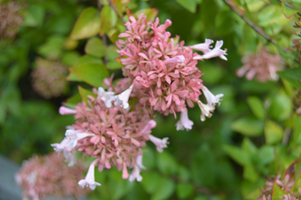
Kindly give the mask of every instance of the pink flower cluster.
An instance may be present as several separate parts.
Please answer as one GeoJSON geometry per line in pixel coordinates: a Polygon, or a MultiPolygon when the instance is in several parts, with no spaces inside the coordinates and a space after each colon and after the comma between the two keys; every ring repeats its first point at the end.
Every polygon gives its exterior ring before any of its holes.
{"type": "Polygon", "coordinates": [[[120,56],[117,60],[124,65],[123,74],[126,77],[127,81],[132,83],[133,91],[132,97],[137,97],[143,105],[166,115],[172,113],[176,118],[176,112],[181,112],[181,118],[177,125],[177,129],[191,129],[193,122],[188,119],[187,106],[192,107],[194,106],[193,102],[197,102],[202,112],[201,119],[203,122],[206,117],[211,117],[211,112],[215,109],[215,105],[223,95],[221,94],[215,96],[204,86],[201,78],[202,74],[196,65],[198,60],[209,59],[215,57],[219,57],[226,60],[226,51],[220,49],[224,41],[217,41],[215,48],[211,49],[212,40],[208,39],[203,43],[191,46],[184,46],[184,41],[180,42],[178,37],[172,39],[170,32],[165,30],[172,24],[170,20],[166,20],[165,24],[160,25],[158,17],[154,22],[147,22],[145,15],[141,14],[137,21],[133,16],[129,17],[129,22],[126,23],[127,31],[119,35],[120,38],[125,38],[125,40],[118,40],[116,43],[119,48],[118,52],[120,56]],[[201,93],[201,89],[207,98],[207,104],[202,103],[199,99],[201,93]],[[193,52],[192,49],[202,51],[202,55],[193,52]]]}
{"type": "Polygon", "coordinates": [[[168,138],[159,139],[151,134],[151,130],[156,126],[156,122],[152,119],[153,112],[157,111],[166,115],[171,113],[176,117],[176,113],[180,112],[180,119],[176,124],[177,130],[192,129],[193,122],[189,120],[187,107],[193,107],[195,102],[199,105],[201,112],[201,120],[204,121],[206,117],[210,117],[223,94],[213,95],[203,84],[201,71],[197,67],[197,61],[215,57],[219,57],[226,60],[226,51],[221,49],[223,41],[218,41],[214,48],[210,47],[213,41],[208,39],[203,43],[192,46],[184,46],[184,42],[179,42],[179,38],[170,38],[171,34],[165,30],[172,24],[168,19],[165,24],[159,25],[159,18],[154,22],[147,22],[145,15],[141,14],[137,20],[133,16],[129,17],[130,22],[125,23],[128,30],[118,36],[125,39],[116,42],[120,56],[117,60],[124,65],[123,72],[124,77],[114,87],[113,82],[113,76],[104,80],[103,85],[109,88],[107,92],[102,88],[94,89],[95,96],[88,96],[86,102],[78,103],[74,110],[63,106],[59,109],[61,114],[74,114],[76,123],[67,129],[63,142],[52,145],[57,152],[63,152],[67,162],[71,165],[76,164],[75,153],[78,151],[95,159],[90,165],[86,178],[79,181],[79,185],[83,187],[88,186],[92,189],[101,184],[95,181],[94,174],[95,166],[100,172],[105,168],[110,169],[114,164],[121,171],[123,179],[142,181],[140,171],[145,168],[142,163],[142,149],[148,140],[154,143],[159,153],[167,146],[168,138]],[[203,93],[206,98],[207,104],[200,101],[199,96],[203,93]],[[130,98],[137,99],[135,106],[130,106],[130,98]],[[193,53],[192,49],[201,51],[202,55],[193,53]],[[131,174],[128,173],[128,168],[132,168],[131,174]]]}
{"type": "Polygon", "coordinates": [[[256,79],[261,82],[265,82],[269,80],[274,80],[274,81],[278,79],[277,71],[281,70],[283,68],[283,64],[281,58],[279,54],[273,55],[270,54],[266,48],[260,50],[257,54],[253,54],[247,55],[242,58],[242,63],[243,61],[244,65],[236,71],[237,77],[241,77],[245,75],[248,80],[256,79]]]}
{"type": "Polygon", "coordinates": [[[44,156],[36,156],[25,162],[20,170],[16,175],[16,180],[23,190],[23,194],[24,198],[30,198],[34,200],[44,199],[47,195],[57,197],[70,197],[72,196],[78,198],[86,194],[87,194],[88,190],[84,189],[78,189],[77,185],[78,179],[82,179],[85,168],[79,161],[78,166],[70,168],[66,166],[63,162],[63,156],[54,153],[44,156]]]}
{"type": "Polygon", "coordinates": [[[94,168],[97,167],[100,172],[105,168],[110,169],[114,164],[118,169],[123,171],[122,176],[125,179],[129,178],[130,181],[136,180],[141,181],[142,179],[140,172],[144,167],[142,163],[142,147],[146,146],[146,141],[151,140],[156,146],[158,151],[161,152],[166,147],[168,138],[161,139],[157,138],[150,134],[152,128],[156,127],[156,122],[151,119],[146,109],[138,104],[131,111],[127,100],[129,97],[131,88],[118,95],[114,96],[114,92],[107,92],[102,88],[94,89],[96,97],[88,96],[87,102],[79,103],[75,108],[75,110],[64,107],[60,108],[60,114],[75,114],[76,123],[71,127],[67,127],[65,138],[60,144],[51,144],[57,152],[63,151],[66,159],[72,165],[75,161],[75,156],[74,152],[78,151],[95,159],[91,164],[87,174],[86,178],[79,181],[79,185],[83,186],[88,186],[92,189],[101,184],[95,182],[94,175],[94,168]],[[131,174],[128,173],[128,168],[133,168],[131,174]]]}

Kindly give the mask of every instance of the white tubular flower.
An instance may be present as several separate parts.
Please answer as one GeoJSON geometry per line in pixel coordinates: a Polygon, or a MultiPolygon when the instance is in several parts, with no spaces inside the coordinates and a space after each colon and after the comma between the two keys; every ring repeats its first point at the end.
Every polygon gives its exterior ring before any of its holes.
{"type": "Polygon", "coordinates": [[[114,104],[116,106],[121,105],[124,109],[128,109],[129,107],[128,101],[133,88],[133,83],[129,88],[120,94],[118,95],[117,96],[116,100],[114,104]]]}
{"type": "Polygon", "coordinates": [[[135,180],[136,179],[139,183],[142,179],[142,176],[140,174],[140,169],[136,163],[136,166],[135,164],[132,172],[130,176],[129,175],[129,179],[131,182],[135,180]]]}
{"type": "Polygon", "coordinates": [[[182,111],[181,114],[180,119],[176,124],[177,128],[175,129],[180,130],[182,130],[186,129],[187,130],[191,130],[194,123],[192,122],[194,121],[189,120],[188,115],[188,111],[182,111]]]}
{"type": "Polygon", "coordinates": [[[112,100],[113,102],[116,98],[116,96],[114,96],[114,92],[107,92],[101,87],[99,87],[98,90],[98,94],[101,98],[101,99],[105,104],[107,108],[110,108],[112,105],[112,100]]]}
{"type": "Polygon", "coordinates": [[[158,152],[162,152],[164,147],[165,149],[167,146],[167,144],[168,138],[166,137],[162,139],[160,139],[156,137],[152,136],[154,135],[149,134],[149,138],[151,142],[153,142],[156,146],[158,152]]]}
{"type": "Polygon", "coordinates": [[[223,44],[223,43],[222,39],[221,41],[217,41],[214,49],[213,49],[209,52],[208,52],[203,55],[195,56],[192,58],[198,60],[209,59],[215,57],[220,57],[222,59],[227,60],[226,56],[225,58],[226,52],[226,50],[222,50],[221,48],[223,44]]]}
{"type": "Polygon", "coordinates": [[[208,104],[211,105],[219,104],[220,102],[220,98],[223,97],[223,94],[220,94],[214,95],[210,92],[208,88],[203,85],[202,90],[206,98],[208,104]]]}
{"type": "Polygon", "coordinates": [[[196,50],[201,51],[205,54],[211,51],[210,47],[212,47],[209,45],[213,43],[213,40],[209,39],[207,39],[206,38],[205,43],[201,43],[194,45],[190,46],[192,50],[193,49],[196,50]]]}
{"type": "Polygon", "coordinates": [[[214,111],[215,107],[212,105],[203,104],[199,99],[198,102],[197,102],[201,110],[201,115],[200,117],[201,121],[205,121],[206,118],[204,117],[206,117],[210,118],[212,115],[211,111],[214,111]]]}
{"type": "Polygon", "coordinates": [[[93,190],[97,187],[95,186],[99,186],[102,184],[95,182],[94,172],[95,168],[95,164],[96,164],[98,160],[97,159],[95,160],[91,163],[87,174],[85,178],[85,179],[80,180],[78,183],[83,189],[85,186],[89,186],[91,190],[93,190]]]}

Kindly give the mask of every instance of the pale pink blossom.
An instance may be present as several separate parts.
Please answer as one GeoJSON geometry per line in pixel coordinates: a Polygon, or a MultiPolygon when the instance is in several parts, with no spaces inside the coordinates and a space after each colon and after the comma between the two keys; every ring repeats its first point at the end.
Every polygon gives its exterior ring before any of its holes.
{"type": "Polygon", "coordinates": [[[214,49],[213,49],[209,52],[208,52],[203,55],[199,55],[192,58],[198,60],[208,59],[216,57],[220,57],[222,59],[227,60],[226,56],[225,58],[226,52],[226,50],[222,50],[221,48],[223,44],[223,43],[222,39],[221,41],[217,41],[214,49]]]}
{"type": "Polygon", "coordinates": [[[62,115],[76,114],[76,110],[68,108],[64,106],[61,106],[59,109],[59,113],[62,115]]]}
{"type": "Polygon", "coordinates": [[[152,136],[154,135],[149,134],[149,140],[155,144],[158,152],[162,152],[164,147],[165,149],[167,146],[168,138],[166,137],[162,139],[160,139],[156,137],[152,136]]]}
{"type": "Polygon", "coordinates": [[[211,51],[210,47],[212,46],[210,46],[213,42],[214,41],[210,39],[206,39],[205,42],[206,43],[200,43],[195,45],[189,46],[192,48],[190,49],[201,51],[205,54],[211,51]]]}
{"type": "Polygon", "coordinates": [[[98,90],[98,94],[101,98],[101,100],[105,103],[106,107],[110,108],[112,105],[112,101],[116,100],[116,96],[114,96],[114,92],[108,92],[110,91],[106,92],[102,87],[99,87],[98,90]]]}
{"type": "Polygon", "coordinates": [[[131,182],[135,180],[136,179],[139,183],[142,179],[142,176],[140,174],[140,169],[138,165],[136,163],[136,166],[135,164],[132,172],[130,176],[129,175],[129,179],[131,182]]]}
{"type": "Polygon", "coordinates": [[[95,178],[94,175],[95,165],[98,161],[97,159],[95,160],[91,163],[87,174],[85,178],[85,179],[80,180],[78,183],[80,186],[84,188],[85,186],[89,186],[91,190],[93,190],[97,187],[95,186],[99,186],[102,184],[95,182],[95,178]]]}
{"type": "Polygon", "coordinates": [[[211,105],[219,104],[220,102],[220,98],[223,97],[223,94],[221,94],[213,95],[208,89],[208,88],[203,85],[202,90],[206,98],[208,104],[211,105]]]}
{"type": "Polygon", "coordinates": [[[118,95],[117,96],[116,100],[114,104],[116,106],[121,105],[121,107],[125,108],[123,109],[128,109],[129,107],[128,101],[131,94],[133,87],[133,83],[129,88],[120,94],[118,95]]]}
{"type": "Polygon", "coordinates": [[[191,130],[194,123],[192,122],[194,121],[189,120],[188,115],[188,111],[186,110],[187,111],[182,111],[181,114],[180,119],[176,124],[177,128],[175,129],[179,130],[183,130],[185,129],[187,130],[191,130]]]}
{"type": "Polygon", "coordinates": [[[201,110],[201,115],[200,117],[201,121],[205,121],[206,117],[210,118],[212,115],[211,111],[212,113],[215,109],[215,106],[206,104],[203,104],[199,99],[198,102],[197,102],[199,106],[199,107],[201,110]]]}

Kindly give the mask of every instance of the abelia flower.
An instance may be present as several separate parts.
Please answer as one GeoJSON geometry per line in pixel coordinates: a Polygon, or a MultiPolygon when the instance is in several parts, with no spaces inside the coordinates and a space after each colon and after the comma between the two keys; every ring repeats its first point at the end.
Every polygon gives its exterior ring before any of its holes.
{"type": "Polygon", "coordinates": [[[227,60],[226,56],[225,58],[226,52],[226,50],[221,50],[222,44],[223,46],[223,41],[217,41],[214,49],[213,49],[208,52],[208,51],[203,55],[194,56],[193,59],[200,60],[208,59],[216,57],[219,57],[224,60],[227,60]]]}
{"type": "Polygon", "coordinates": [[[212,115],[212,113],[211,112],[215,110],[215,107],[214,106],[209,104],[205,104],[200,101],[200,100],[196,103],[198,103],[199,107],[201,110],[201,115],[200,117],[201,121],[205,121],[206,117],[210,118],[212,115]]]}
{"type": "Polygon", "coordinates": [[[87,174],[85,178],[85,179],[80,180],[78,183],[80,186],[84,188],[85,186],[89,186],[91,190],[93,190],[97,187],[95,186],[99,186],[102,184],[95,182],[94,172],[95,170],[95,165],[98,161],[97,159],[95,160],[91,163],[87,174]]]}
{"type": "Polygon", "coordinates": [[[133,83],[129,88],[120,94],[116,96],[116,100],[114,104],[116,106],[121,105],[121,107],[125,108],[123,109],[128,109],[129,107],[128,101],[131,94],[133,87],[133,83]]]}
{"type": "Polygon", "coordinates": [[[223,94],[220,94],[214,95],[209,91],[207,87],[203,86],[202,89],[203,92],[206,98],[208,104],[211,105],[219,104],[220,102],[220,98],[223,97],[223,94]]]}
{"type": "Polygon", "coordinates": [[[265,82],[269,80],[275,81],[279,79],[278,78],[277,71],[283,69],[283,65],[282,60],[279,54],[273,55],[268,52],[267,48],[263,48],[256,54],[251,54],[247,55],[242,58],[242,63],[243,61],[244,65],[236,71],[237,77],[241,77],[245,75],[246,79],[250,80],[255,79],[259,81],[260,82],[265,82]]]}
{"type": "Polygon", "coordinates": [[[168,138],[166,137],[162,139],[160,139],[150,134],[149,135],[149,140],[155,144],[158,152],[162,152],[164,147],[165,149],[167,146],[168,138]]]}
{"type": "Polygon", "coordinates": [[[98,94],[101,98],[101,100],[103,100],[106,106],[106,107],[110,108],[112,105],[112,101],[115,101],[116,100],[116,96],[114,96],[114,92],[108,92],[110,91],[106,92],[102,87],[99,87],[98,90],[98,94]]]}
{"type": "Polygon", "coordinates": [[[212,50],[210,49],[211,47],[210,45],[214,42],[210,39],[206,39],[205,42],[206,43],[202,43],[190,46],[191,49],[201,51],[205,54],[210,52],[212,50]]]}
{"type": "Polygon", "coordinates": [[[62,155],[54,153],[44,156],[35,156],[27,161],[23,163],[22,167],[16,175],[16,182],[19,184],[23,191],[23,195],[24,199],[30,199],[39,200],[44,199],[48,196],[52,196],[58,198],[64,198],[73,197],[77,199],[87,194],[88,190],[82,189],[78,186],[78,180],[83,178],[82,174],[85,170],[84,165],[79,161],[76,166],[70,168],[64,164],[62,155]]]}
{"type": "Polygon", "coordinates": [[[180,130],[182,130],[186,129],[187,130],[191,130],[194,123],[192,122],[194,121],[189,120],[188,115],[188,111],[182,111],[181,114],[180,119],[176,124],[177,128],[175,129],[180,130]]]}

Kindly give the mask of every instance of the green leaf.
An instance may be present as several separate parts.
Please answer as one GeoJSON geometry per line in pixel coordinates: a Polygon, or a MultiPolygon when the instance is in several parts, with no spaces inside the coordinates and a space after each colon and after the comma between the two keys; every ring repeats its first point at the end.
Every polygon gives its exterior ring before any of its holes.
{"type": "Polygon", "coordinates": [[[190,196],[191,196],[194,190],[194,188],[191,184],[187,183],[178,183],[177,186],[177,196],[181,199],[188,199],[189,197],[190,196]]]}
{"type": "Polygon", "coordinates": [[[258,38],[256,33],[248,24],[244,24],[242,32],[242,36],[241,40],[240,51],[241,53],[250,52],[254,52],[256,51],[258,38]]]}
{"type": "Polygon", "coordinates": [[[148,148],[143,154],[143,163],[147,169],[151,169],[154,168],[155,164],[155,157],[154,153],[152,149],[148,148]]]}
{"type": "Polygon", "coordinates": [[[76,94],[67,99],[66,103],[64,103],[64,106],[71,108],[75,108],[75,107],[77,104],[78,103],[82,101],[81,95],[78,93],[76,93],[76,94]]]}
{"type": "Polygon", "coordinates": [[[245,135],[250,136],[257,136],[262,134],[263,133],[264,121],[251,118],[242,118],[235,121],[231,124],[231,129],[245,135]]]}
{"type": "Polygon", "coordinates": [[[264,146],[260,148],[258,152],[258,159],[260,163],[260,164],[264,165],[269,163],[273,161],[274,161],[275,158],[274,149],[272,146],[264,146]]]}
{"type": "Polygon", "coordinates": [[[92,37],[94,38],[90,38],[87,43],[85,47],[85,50],[86,54],[87,54],[100,58],[104,56],[105,54],[105,48],[103,44],[102,40],[97,37],[92,37]]]}
{"type": "Polygon", "coordinates": [[[38,48],[38,53],[43,56],[49,59],[55,59],[53,60],[59,59],[62,53],[64,42],[65,41],[64,37],[63,37],[59,35],[56,35],[49,38],[48,39],[45,43],[38,48]]]}
{"type": "Polygon", "coordinates": [[[104,6],[101,12],[100,23],[100,35],[106,34],[106,33],[116,25],[118,17],[114,10],[108,5],[107,5],[105,6],[104,6]]]}
{"type": "Polygon", "coordinates": [[[256,182],[258,179],[258,174],[255,170],[254,166],[250,165],[244,167],[243,176],[246,180],[248,180],[252,182],[256,182]]]}
{"type": "Polygon", "coordinates": [[[224,145],[223,148],[224,151],[235,161],[239,164],[243,166],[247,166],[251,164],[251,161],[249,155],[247,154],[239,148],[238,148],[234,146],[228,145],[224,145]]]}
{"type": "Polygon", "coordinates": [[[41,26],[43,24],[45,13],[45,8],[43,6],[39,5],[30,5],[25,12],[25,17],[23,25],[32,27],[41,26]]]}
{"type": "Polygon", "coordinates": [[[292,103],[290,99],[287,95],[283,90],[280,90],[277,95],[272,98],[270,107],[269,108],[269,114],[275,119],[281,121],[286,119],[290,117],[292,110],[292,103]]]}
{"type": "Polygon", "coordinates": [[[246,2],[248,9],[250,12],[256,12],[260,10],[265,4],[263,1],[253,0],[247,0],[244,2],[246,2]]]}
{"type": "Polygon", "coordinates": [[[197,0],[176,0],[176,2],[177,2],[186,9],[192,13],[195,13],[197,5],[197,0]]]}
{"type": "Polygon", "coordinates": [[[255,155],[257,151],[257,147],[251,142],[249,138],[245,137],[243,140],[242,145],[242,150],[246,153],[251,156],[255,155]]]}
{"type": "Polygon", "coordinates": [[[96,94],[91,91],[87,90],[80,86],[78,86],[79,93],[83,101],[85,101],[87,104],[88,95],[95,97],[96,97],[96,94]]]}
{"type": "Polygon", "coordinates": [[[69,51],[71,52],[67,52],[63,55],[62,59],[62,63],[66,66],[74,66],[79,59],[80,58],[80,54],[76,51],[69,51]]]}
{"type": "Polygon", "coordinates": [[[178,169],[178,175],[181,180],[187,181],[190,177],[190,173],[188,169],[182,166],[179,166],[178,169]]]}
{"type": "Polygon", "coordinates": [[[103,64],[91,63],[87,63],[89,64],[85,64],[78,66],[69,68],[70,72],[78,77],[83,81],[95,87],[99,87],[102,85],[103,79],[108,77],[109,75],[108,71],[107,70],[103,64]]]}
{"type": "Polygon", "coordinates": [[[235,23],[232,14],[234,14],[230,11],[222,11],[224,12],[220,12],[216,17],[215,21],[216,27],[216,31],[218,34],[219,35],[226,35],[232,33],[234,31],[235,23]]]}
{"type": "Polygon", "coordinates": [[[103,61],[100,59],[93,56],[87,55],[85,55],[81,57],[75,65],[75,67],[85,64],[94,63],[99,64],[103,64],[103,61]]]}
{"type": "Polygon", "coordinates": [[[282,78],[287,80],[288,81],[294,86],[298,89],[301,89],[301,68],[294,68],[292,69],[286,69],[278,72],[279,76],[282,78]]]}
{"type": "Polygon", "coordinates": [[[175,158],[168,153],[169,152],[164,151],[160,153],[157,153],[157,164],[158,168],[163,174],[167,175],[174,174],[177,170],[177,166],[178,168],[175,158]]]}
{"type": "Polygon", "coordinates": [[[145,8],[147,9],[142,9],[136,12],[135,14],[138,16],[142,13],[146,15],[147,16],[146,20],[149,21],[154,21],[155,18],[158,14],[158,9],[154,8],[145,8]]]}
{"type": "Polygon", "coordinates": [[[99,33],[100,20],[99,13],[97,9],[92,7],[88,7],[82,12],[77,20],[70,36],[71,39],[82,39],[91,37],[99,33]]]}
{"type": "Polygon", "coordinates": [[[265,118],[265,114],[263,104],[261,100],[257,97],[256,96],[252,96],[247,99],[247,102],[255,116],[259,119],[263,119],[265,118]]]}
{"type": "Polygon", "coordinates": [[[292,141],[298,145],[300,145],[301,143],[301,116],[297,116],[295,113],[294,118],[294,124],[293,135],[293,139],[292,141]]]}
{"type": "Polygon", "coordinates": [[[281,127],[276,123],[270,120],[268,120],[265,124],[264,130],[265,138],[267,144],[276,144],[282,141],[283,135],[284,133],[282,127],[281,127]]]}
{"type": "Polygon", "coordinates": [[[273,184],[272,195],[272,200],[278,200],[282,199],[282,197],[286,194],[285,191],[283,191],[277,184],[275,180],[273,184]]]}
{"type": "Polygon", "coordinates": [[[161,177],[158,180],[157,178],[157,183],[156,188],[151,198],[151,200],[163,200],[167,199],[171,196],[175,189],[175,185],[173,181],[169,179],[161,177]]]}
{"type": "Polygon", "coordinates": [[[282,10],[284,14],[287,18],[290,18],[294,15],[298,13],[298,10],[296,10],[286,5],[287,2],[288,4],[288,0],[282,0],[282,4],[281,4],[282,6],[282,10]]]}
{"type": "Polygon", "coordinates": [[[153,172],[151,173],[144,173],[143,175],[142,186],[144,187],[145,191],[149,193],[150,194],[154,193],[157,187],[158,181],[158,180],[160,177],[157,173],[153,172]]]}
{"type": "Polygon", "coordinates": [[[290,20],[286,19],[282,12],[281,6],[275,5],[269,5],[261,11],[259,12],[258,17],[258,25],[265,27],[270,26],[268,25],[276,24],[281,26],[286,25],[289,21],[290,20]]]}

